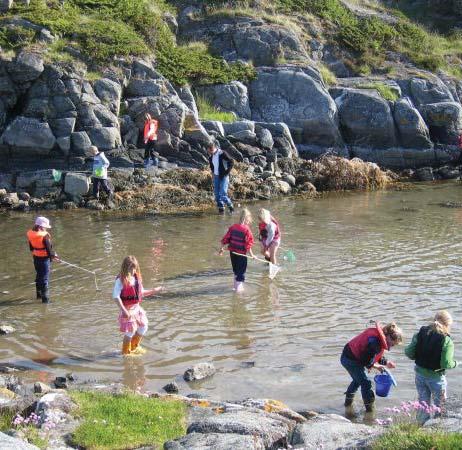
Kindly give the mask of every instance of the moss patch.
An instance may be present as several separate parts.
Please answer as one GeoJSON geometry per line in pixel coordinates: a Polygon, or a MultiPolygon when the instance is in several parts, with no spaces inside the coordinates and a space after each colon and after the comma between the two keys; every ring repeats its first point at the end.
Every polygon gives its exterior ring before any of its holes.
{"type": "Polygon", "coordinates": [[[178,401],[168,401],[148,398],[133,394],[113,395],[103,393],[85,392],[74,392],[70,394],[78,406],[77,414],[84,421],[71,436],[74,444],[87,449],[98,450],[112,450],[132,448],[151,445],[162,446],[164,442],[176,438],[185,434],[185,418],[186,406],[178,401]]]}

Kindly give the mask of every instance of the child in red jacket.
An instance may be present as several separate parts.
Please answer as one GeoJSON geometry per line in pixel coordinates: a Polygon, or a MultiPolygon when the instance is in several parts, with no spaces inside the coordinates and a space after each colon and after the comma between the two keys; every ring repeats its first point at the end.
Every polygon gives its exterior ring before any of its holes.
{"type": "Polygon", "coordinates": [[[255,240],[249,227],[252,221],[251,213],[246,209],[244,209],[241,214],[239,223],[232,225],[222,239],[222,247],[219,253],[221,256],[224,250],[224,246],[228,244],[233,271],[235,276],[234,283],[234,289],[237,292],[242,292],[244,287],[245,275],[247,267],[247,252],[253,258],[254,256],[251,248],[255,240]]]}

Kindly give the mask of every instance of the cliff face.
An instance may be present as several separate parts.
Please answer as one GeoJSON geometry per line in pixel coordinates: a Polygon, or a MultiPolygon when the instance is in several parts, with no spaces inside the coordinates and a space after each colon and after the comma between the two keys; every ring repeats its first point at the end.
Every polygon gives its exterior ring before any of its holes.
{"type": "MultiPolygon", "coordinates": [[[[123,168],[132,168],[141,156],[139,137],[145,111],[160,120],[158,151],[167,162],[198,167],[206,164],[206,145],[213,137],[239,161],[255,166],[257,173],[272,170],[277,157],[316,157],[327,152],[347,157],[357,157],[396,169],[441,165],[459,159],[458,137],[462,132],[462,85],[457,76],[462,73],[459,52],[462,41],[454,31],[450,36],[431,34],[411,21],[408,2],[399,2],[402,11],[396,10],[398,2],[319,0],[232,1],[146,2],[75,0],[61,1],[33,0],[29,2],[2,2],[0,80],[0,164],[4,173],[26,168],[86,170],[85,157],[90,144],[112,152],[114,162],[123,168]],[[235,124],[221,122],[222,112],[238,119],[235,124]],[[212,115],[206,116],[202,105],[212,107],[212,115]]],[[[451,5],[451,26],[458,24],[453,13],[460,5],[456,0],[451,5]]],[[[435,8],[422,0],[422,7],[435,8]]]]}

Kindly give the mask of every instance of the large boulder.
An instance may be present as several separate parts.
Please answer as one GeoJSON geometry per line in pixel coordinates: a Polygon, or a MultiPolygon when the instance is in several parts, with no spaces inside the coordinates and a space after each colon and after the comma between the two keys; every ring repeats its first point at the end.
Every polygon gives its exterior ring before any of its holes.
{"type": "Polygon", "coordinates": [[[164,450],[250,450],[264,450],[265,448],[263,441],[260,437],[256,436],[227,433],[209,433],[205,434],[199,433],[190,433],[183,437],[173,441],[169,441],[164,444],[164,450]]]}
{"type": "Polygon", "coordinates": [[[28,171],[23,171],[19,173],[16,179],[16,189],[19,191],[25,191],[34,196],[39,197],[50,191],[53,186],[57,186],[61,180],[61,172],[53,169],[48,169],[44,170],[28,171]]]}
{"type": "Polygon", "coordinates": [[[8,73],[4,70],[3,66],[0,70],[0,97],[5,106],[5,107],[9,108],[13,107],[16,103],[17,99],[17,94],[15,86],[8,73]]]}
{"type": "Polygon", "coordinates": [[[195,117],[199,116],[198,110],[194,96],[191,90],[188,86],[181,86],[183,87],[178,87],[177,86],[176,91],[182,102],[188,107],[190,111],[195,117]]]}
{"type": "Polygon", "coordinates": [[[122,89],[120,85],[114,81],[107,78],[103,78],[95,81],[93,85],[93,88],[96,95],[100,100],[102,104],[108,107],[113,114],[118,115],[120,110],[120,101],[122,93],[122,89]]]}
{"type": "Polygon", "coordinates": [[[430,79],[412,78],[409,82],[409,89],[414,102],[417,106],[442,102],[450,102],[454,101],[453,96],[449,89],[438,77],[435,76],[430,79]]]}
{"type": "Polygon", "coordinates": [[[273,148],[282,156],[287,157],[291,157],[298,156],[298,152],[293,140],[289,129],[286,124],[281,122],[277,123],[255,122],[255,129],[258,135],[259,129],[264,128],[270,132],[273,139],[273,148]]]}
{"type": "Polygon", "coordinates": [[[338,121],[337,106],[321,82],[300,68],[290,67],[280,68],[259,68],[257,79],[252,82],[249,90],[252,119],[257,121],[272,122],[284,122],[291,128],[299,129],[303,141],[326,146],[337,145],[342,141],[338,127],[338,121]]]}
{"type": "Polygon", "coordinates": [[[7,69],[13,81],[17,83],[23,83],[32,81],[38,78],[44,70],[44,65],[42,56],[40,54],[31,52],[23,49],[15,58],[15,59],[8,64],[7,69]]]}
{"type": "Polygon", "coordinates": [[[396,146],[395,126],[388,101],[379,96],[363,90],[345,89],[344,93],[336,99],[339,111],[339,115],[342,132],[344,138],[347,143],[367,147],[384,148],[396,146]]]}
{"type": "Polygon", "coordinates": [[[442,102],[440,103],[436,103],[424,105],[421,107],[422,115],[426,122],[429,128],[432,140],[444,144],[457,145],[459,136],[462,132],[462,107],[460,103],[454,102],[442,102]]]}
{"type": "Polygon", "coordinates": [[[69,195],[73,200],[87,194],[89,190],[90,183],[88,177],[84,174],[78,173],[68,172],[65,178],[64,189],[65,193],[69,195]]]}
{"type": "Polygon", "coordinates": [[[4,144],[9,145],[14,154],[18,156],[44,156],[49,155],[51,149],[55,146],[56,140],[48,123],[40,121],[36,119],[17,116],[13,121],[6,129],[1,138],[4,144]]]}
{"type": "Polygon", "coordinates": [[[0,448],[4,450],[39,450],[39,447],[28,443],[20,439],[15,438],[4,433],[0,432],[0,448]]]}
{"type": "Polygon", "coordinates": [[[196,89],[198,94],[204,97],[216,107],[221,110],[234,113],[241,118],[250,119],[251,115],[247,87],[239,81],[234,81],[230,83],[206,86],[201,86],[196,89]]]}
{"type": "Polygon", "coordinates": [[[80,132],[75,132],[71,134],[71,149],[73,154],[77,156],[86,156],[89,149],[92,143],[86,131],[82,131],[80,132]]]}
{"type": "Polygon", "coordinates": [[[401,144],[405,147],[412,148],[431,148],[432,144],[428,128],[420,113],[412,104],[409,98],[404,98],[395,102],[393,113],[395,123],[398,131],[401,144]]]}
{"type": "Polygon", "coordinates": [[[92,128],[88,130],[88,135],[92,144],[96,146],[101,150],[109,150],[117,148],[121,145],[121,139],[119,129],[114,127],[102,127],[100,128],[92,128]]]}
{"type": "Polygon", "coordinates": [[[364,448],[371,442],[373,438],[379,435],[383,430],[382,428],[372,427],[366,425],[353,423],[344,417],[334,414],[327,414],[325,415],[319,415],[302,424],[297,425],[294,431],[292,439],[292,448],[297,449],[316,448],[314,449],[332,450],[352,448],[364,448]]]}

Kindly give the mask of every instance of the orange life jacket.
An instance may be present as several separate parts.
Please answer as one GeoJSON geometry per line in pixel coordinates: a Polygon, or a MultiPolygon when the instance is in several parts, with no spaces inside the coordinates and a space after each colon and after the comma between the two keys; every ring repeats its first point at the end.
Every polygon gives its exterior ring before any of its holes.
{"type": "Polygon", "coordinates": [[[143,136],[145,142],[153,141],[157,139],[158,121],[154,119],[150,119],[145,121],[144,128],[143,136]]]}
{"type": "Polygon", "coordinates": [[[46,231],[39,231],[29,230],[27,233],[27,237],[29,242],[33,249],[32,254],[38,257],[47,257],[49,256],[45,246],[44,239],[48,236],[49,238],[49,233],[46,231]]]}

